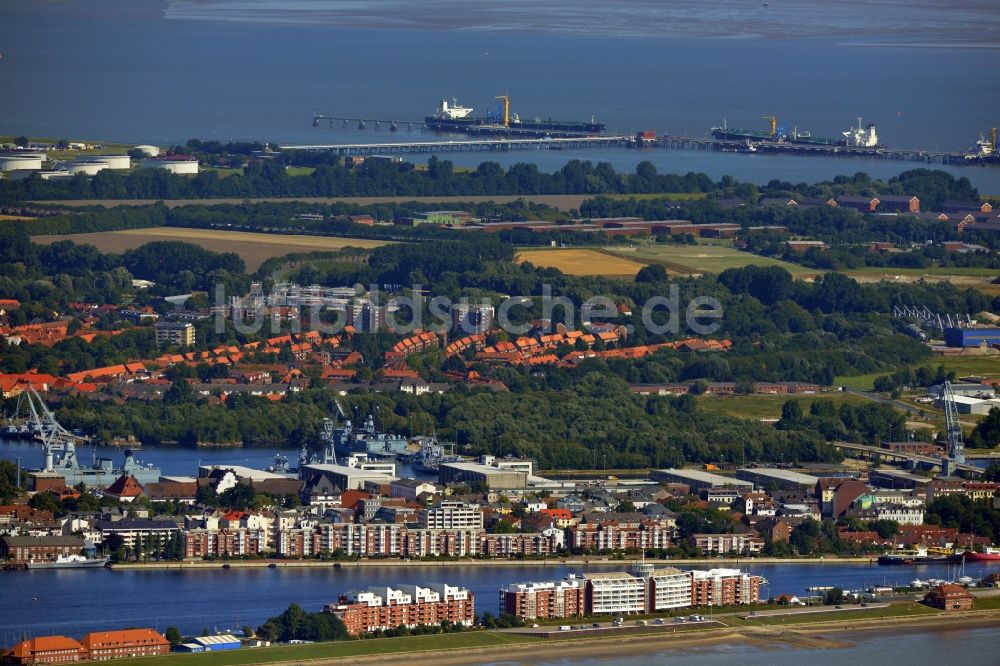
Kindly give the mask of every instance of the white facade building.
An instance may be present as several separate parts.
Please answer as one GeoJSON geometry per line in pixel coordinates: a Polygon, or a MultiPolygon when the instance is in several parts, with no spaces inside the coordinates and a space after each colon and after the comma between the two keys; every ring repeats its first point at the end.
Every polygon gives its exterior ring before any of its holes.
{"type": "Polygon", "coordinates": [[[646,605],[646,586],[644,580],[625,572],[614,572],[612,573],[589,573],[584,575],[589,591],[589,604],[588,611],[593,614],[615,614],[644,613],[646,605]]]}

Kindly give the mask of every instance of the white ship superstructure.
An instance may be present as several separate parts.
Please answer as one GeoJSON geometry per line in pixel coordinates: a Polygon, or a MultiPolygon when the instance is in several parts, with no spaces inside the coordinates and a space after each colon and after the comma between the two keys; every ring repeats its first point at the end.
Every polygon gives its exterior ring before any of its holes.
{"type": "Polygon", "coordinates": [[[459,105],[457,99],[453,98],[451,106],[446,99],[441,99],[437,112],[439,117],[453,120],[466,118],[472,113],[474,109],[469,107],[463,107],[459,105]]]}
{"type": "Polygon", "coordinates": [[[847,131],[841,133],[845,138],[847,146],[858,147],[878,147],[878,139],[875,124],[870,122],[865,128],[862,123],[862,117],[858,117],[858,122],[857,127],[853,127],[847,131]]]}

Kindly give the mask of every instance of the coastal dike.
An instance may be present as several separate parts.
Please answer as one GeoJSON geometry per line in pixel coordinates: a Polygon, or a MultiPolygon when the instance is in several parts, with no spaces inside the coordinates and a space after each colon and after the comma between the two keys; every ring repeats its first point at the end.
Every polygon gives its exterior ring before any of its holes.
{"type": "Polygon", "coordinates": [[[658,560],[616,559],[591,557],[566,559],[554,558],[525,560],[487,559],[416,560],[382,559],[339,561],[263,559],[258,560],[168,561],[137,563],[116,563],[108,566],[114,570],[146,570],[153,569],[186,570],[229,568],[305,568],[394,567],[503,566],[515,567],[560,566],[626,566],[642,562],[669,565],[697,565],[715,567],[737,567],[762,564],[815,564],[874,563],[874,558],[864,557],[771,558],[718,558],[658,560]]]}

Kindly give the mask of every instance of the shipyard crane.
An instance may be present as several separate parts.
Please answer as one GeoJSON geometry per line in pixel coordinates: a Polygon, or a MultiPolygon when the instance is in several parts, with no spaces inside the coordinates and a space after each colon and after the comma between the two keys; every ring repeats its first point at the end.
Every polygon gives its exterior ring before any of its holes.
{"type": "Polygon", "coordinates": [[[951,474],[954,464],[965,464],[963,435],[960,424],[953,390],[950,381],[946,380],[943,387],[943,399],[945,411],[947,446],[947,458],[945,462],[945,470],[946,476],[951,474]]]}
{"type": "Polygon", "coordinates": [[[33,386],[29,385],[26,395],[28,406],[30,411],[29,424],[41,442],[43,447],[45,458],[45,466],[44,471],[50,472],[54,470],[54,457],[56,452],[63,452],[66,459],[75,459],[76,455],[75,444],[77,440],[84,440],[65,429],[57,420],[33,386]]]}

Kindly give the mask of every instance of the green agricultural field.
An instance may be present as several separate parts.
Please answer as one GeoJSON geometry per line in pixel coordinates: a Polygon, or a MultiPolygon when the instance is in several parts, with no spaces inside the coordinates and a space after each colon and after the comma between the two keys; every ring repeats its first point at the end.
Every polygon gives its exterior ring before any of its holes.
{"type": "Polygon", "coordinates": [[[541,640],[523,635],[488,631],[472,631],[465,633],[403,637],[399,638],[332,642],[192,654],[173,654],[165,656],[118,660],[114,663],[120,666],[170,666],[180,663],[190,666],[234,666],[339,658],[360,657],[432,650],[469,649],[526,643],[541,640]]]}
{"type": "Polygon", "coordinates": [[[779,266],[786,269],[796,278],[805,278],[815,276],[818,271],[787,262],[737,250],[728,246],[719,245],[697,244],[699,245],[651,245],[639,247],[611,247],[601,251],[637,262],[662,265],[671,272],[681,274],[721,273],[725,269],[750,265],[767,266],[779,266]]]}
{"type": "MultiPolygon", "coordinates": [[[[946,372],[954,371],[957,376],[974,375],[989,377],[1000,377],[1000,356],[964,356],[962,357],[935,357],[911,366],[912,368],[927,367],[936,369],[939,365],[943,364],[946,372]]],[[[845,386],[854,390],[867,391],[872,390],[875,379],[892,373],[892,370],[862,375],[835,377],[835,385],[845,386]]]]}
{"type": "Polygon", "coordinates": [[[782,407],[786,401],[793,400],[802,403],[803,411],[807,412],[810,404],[815,401],[830,401],[838,407],[842,404],[864,404],[871,401],[853,394],[836,392],[838,393],[823,393],[812,395],[765,395],[761,394],[724,396],[698,396],[697,401],[698,407],[706,413],[730,416],[739,418],[756,420],[767,419],[776,419],[780,417],[782,407]]]}

